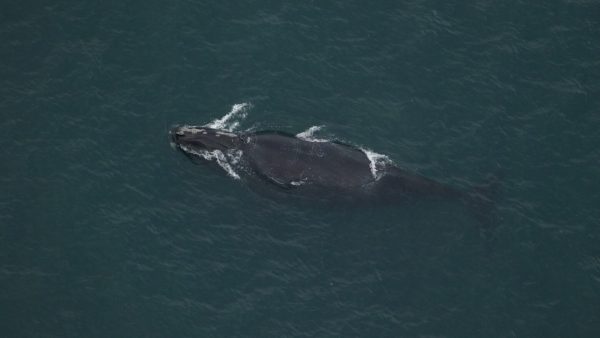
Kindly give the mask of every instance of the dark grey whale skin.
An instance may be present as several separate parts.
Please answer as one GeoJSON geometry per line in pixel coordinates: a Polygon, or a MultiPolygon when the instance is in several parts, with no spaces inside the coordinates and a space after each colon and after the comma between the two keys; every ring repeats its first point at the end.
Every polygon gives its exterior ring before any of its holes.
{"type": "Polygon", "coordinates": [[[418,198],[437,197],[454,198],[469,202],[472,194],[409,171],[404,170],[394,165],[386,164],[378,167],[378,178],[373,177],[370,166],[370,161],[364,152],[356,147],[338,142],[316,142],[304,140],[293,135],[277,131],[263,131],[238,134],[204,127],[182,127],[171,130],[172,141],[182,150],[191,148],[197,150],[240,150],[244,153],[236,171],[246,178],[258,178],[290,193],[323,195],[333,195],[343,199],[357,198],[361,200],[371,200],[375,202],[385,202],[418,198]]]}

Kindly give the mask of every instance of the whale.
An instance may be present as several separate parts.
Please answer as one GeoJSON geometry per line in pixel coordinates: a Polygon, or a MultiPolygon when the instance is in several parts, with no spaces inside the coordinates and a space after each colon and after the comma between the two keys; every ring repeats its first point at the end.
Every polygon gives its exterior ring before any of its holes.
{"type": "Polygon", "coordinates": [[[310,198],[334,198],[338,200],[367,201],[379,204],[402,201],[412,201],[425,198],[442,198],[461,201],[470,207],[479,219],[488,214],[492,204],[489,196],[490,184],[476,186],[465,189],[446,184],[412,171],[399,167],[391,161],[377,161],[366,151],[353,145],[338,141],[319,140],[315,141],[280,131],[270,130],[243,132],[215,129],[204,126],[176,126],[169,131],[172,145],[194,161],[215,163],[236,179],[252,182],[260,182],[277,190],[291,195],[306,196],[310,198]]]}

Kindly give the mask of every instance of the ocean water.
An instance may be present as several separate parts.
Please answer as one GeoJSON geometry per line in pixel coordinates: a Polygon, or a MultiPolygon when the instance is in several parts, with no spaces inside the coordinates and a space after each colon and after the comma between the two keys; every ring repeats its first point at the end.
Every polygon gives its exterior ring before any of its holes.
{"type": "Polygon", "coordinates": [[[599,337],[600,327],[600,4],[592,0],[488,2],[415,1],[255,1],[3,2],[0,13],[0,337],[599,337]],[[237,130],[275,129],[297,134],[314,127],[314,137],[342,140],[389,157],[397,165],[463,189],[485,181],[490,173],[502,177],[495,203],[497,222],[486,236],[464,208],[449,201],[422,201],[394,206],[342,208],[311,206],[259,194],[218,168],[194,164],[169,146],[168,129],[175,124],[204,124],[226,116],[236,104],[247,104],[246,117],[236,116],[237,130]]]}

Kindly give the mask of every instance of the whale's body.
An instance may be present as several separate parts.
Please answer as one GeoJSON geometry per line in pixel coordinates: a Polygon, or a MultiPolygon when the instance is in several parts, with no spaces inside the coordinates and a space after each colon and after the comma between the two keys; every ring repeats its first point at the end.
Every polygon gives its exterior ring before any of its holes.
{"type": "Polygon", "coordinates": [[[283,188],[289,189],[312,185],[330,189],[346,190],[359,189],[372,183],[376,180],[370,169],[370,162],[364,152],[359,149],[335,142],[312,142],[279,132],[271,132],[267,131],[246,135],[246,142],[242,142],[242,152],[246,154],[248,163],[255,173],[283,188]]]}
{"type": "Polygon", "coordinates": [[[251,180],[259,180],[291,193],[299,194],[308,192],[316,196],[333,194],[345,198],[369,199],[377,202],[420,197],[447,197],[472,201],[471,194],[410,171],[405,170],[389,162],[374,162],[362,149],[346,144],[334,141],[326,141],[316,142],[278,131],[266,131],[243,133],[235,133],[203,127],[178,127],[171,131],[172,140],[178,148],[191,157],[202,157],[206,159],[215,159],[233,175],[251,180]]]}

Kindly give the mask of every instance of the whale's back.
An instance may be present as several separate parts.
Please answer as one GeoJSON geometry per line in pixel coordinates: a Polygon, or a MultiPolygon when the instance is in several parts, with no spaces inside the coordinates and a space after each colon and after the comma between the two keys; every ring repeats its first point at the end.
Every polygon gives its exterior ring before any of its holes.
{"type": "Polygon", "coordinates": [[[248,135],[244,147],[244,152],[250,165],[256,173],[273,183],[288,188],[307,186],[344,189],[354,189],[374,181],[370,169],[370,162],[366,155],[359,149],[344,144],[333,142],[312,142],[297,138],[292,135],[276,132],[262,132],[255,134],[248,135]]]}

